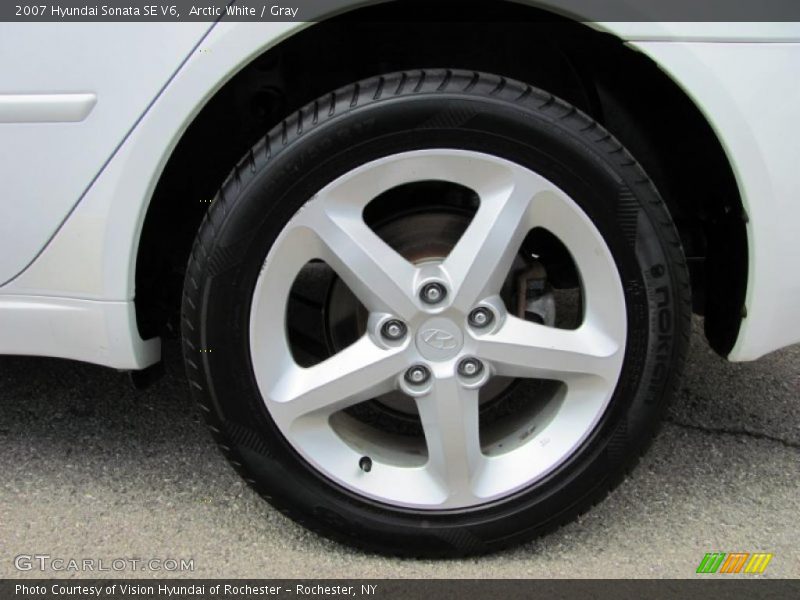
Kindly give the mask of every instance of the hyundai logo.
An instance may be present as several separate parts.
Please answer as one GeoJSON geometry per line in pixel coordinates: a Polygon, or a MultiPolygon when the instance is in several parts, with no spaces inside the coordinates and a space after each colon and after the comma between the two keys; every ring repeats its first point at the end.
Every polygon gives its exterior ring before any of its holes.
{"type": "Polygon", "coordinates": [[[455,337],[444,330],[432,328],[425,330],[421,333],[422,340],[428,345],[435,349],[446,350],[454,348],[458,345],[455,337]]]}

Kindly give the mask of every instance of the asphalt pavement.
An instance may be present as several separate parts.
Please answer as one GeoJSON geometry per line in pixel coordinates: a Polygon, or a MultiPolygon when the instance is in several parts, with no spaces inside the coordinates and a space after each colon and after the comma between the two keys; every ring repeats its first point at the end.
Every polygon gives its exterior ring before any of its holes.
{"type": "MultiPolygon", "coordinates": [[[[610,497],[579,520],[542,539],[492,556],[463,560],[429,561],[391,559],[359,552],[318,537],[274,511],[241,481],[215,448],[188,395],[175,343],[167,346],[167,376],[143,392],[131,389],[124,374],[95,366],[53,359],[0,356],[0,577],[98,576],[94,573],[19,571],[14,564],[16,556],[48,555],[52,558],[106,560],[124,558],[193,559],[194,571],[173,574],[199,578],[226,577],[409,577],[432,578],[457,577],[692,577],[705,552],[768,552],[774,555],[763,576],[800,578],[800,345],[785,349],[754,363],[728,364],[709,350],[696,323],[685,381],[651,450],[625,482],[610,497]]],[[[164,572],[128,571],[104,574],[135,577],[164,576],[164,572]]]]}

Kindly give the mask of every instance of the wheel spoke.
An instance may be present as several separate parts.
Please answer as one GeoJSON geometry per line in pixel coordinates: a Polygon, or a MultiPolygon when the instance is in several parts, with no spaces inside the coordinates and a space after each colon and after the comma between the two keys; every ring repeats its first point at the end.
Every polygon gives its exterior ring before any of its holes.
{"type": "Polygon", "coordinates": [[[324,361],[310,368],[302,368],[295,365],[286,368],[270,390],[269,399],[270,408],[275,416],[285,422],[292,422],[303,416],[318,412],[327,415],[394,389],[397,375],[401,373],[407,361],[401,349],[384,349],[379,347],[367,336],[363,336],[360,340],[324,361]]]}
{"type": "Polygon", "coordinates": [[[466,310],[481,298],[499,293],[524,238],[530,228],[525,217],[533,199],[542,188],[537,179],[517,172],[505,185],[482,196],[479,208],[470,224],[443,264],[443,268],[451,280],[455,292],[453,302],[454,306],[466,310]]]}
{"type": "Polygon", "coordinates": [[[320,243],[321,257],[337,273],[369,311],[390,313],[407,320],[411,319],[416,311],[414,296],[416,268],[388,245],[366,225],[358,208],[339,201],[335,202],[317,198],[300,215],[294,225],[311,229],[320,243]]]}
{"type": "Polygon", "coordinates": [[[479,407],[477,390],[464,388],[454,376],[436,381],[430,394],[417,399],[417,404],[425,436],[429,456],[428,469],[446,490],[447,502],[474,501],[474,494],[472,484],[482,465],[484,460],[480,447],[479,430],[479,407]]]}
{"type": "Polygon", "coordinates": [[[622,359],[621,345],[601,330],[587,324],[576,330],[565,330],[541,325],[508,315],[504,324],[496,333],[480,338],[478,342],[478,355],[492,363],[498,375],[513,377],[550,379],[568,382],[581,377],[597,377],[611,384],[615,382],[622,359]]]}

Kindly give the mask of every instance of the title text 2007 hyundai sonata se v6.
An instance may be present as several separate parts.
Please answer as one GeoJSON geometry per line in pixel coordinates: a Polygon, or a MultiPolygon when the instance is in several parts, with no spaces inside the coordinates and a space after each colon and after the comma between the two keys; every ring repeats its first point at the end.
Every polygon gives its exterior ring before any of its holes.
{"type": "Polygon", "coordinates": [[[374,551],[417,556],[487,553],[546,533],[587,510],[619,483],[646,449],[681,375],[693,312],[702,314],[710,347],[731,361],[748,361],[800,340],[800,79],[800,25],[789,23],[584,22],[550,15],[523,3],[510,3],[492,19],[401,23],[391,2],[312,22],[2,23],[0,66],[0,353],[62,357],[135,372],[142,378],[159,366],[161,339],[179,330],[189,387],[222,451],[241,475],[271,504],[317,533],[374,551]]]}

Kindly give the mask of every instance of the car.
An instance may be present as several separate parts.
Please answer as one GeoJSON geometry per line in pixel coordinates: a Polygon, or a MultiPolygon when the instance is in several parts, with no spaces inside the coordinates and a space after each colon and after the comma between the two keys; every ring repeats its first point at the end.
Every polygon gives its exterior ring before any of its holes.
{"type": "Polygon", "coordinates": [[[680,382],[694,313],[702,316],[708,344],[728,361],[750,361],[800,340],[800,143],[800,26],[795,22],[590,21],[526,3],[466,3],[456,18],[445,9],[414,17],[399,3],[353,4],[315,22],[231,20],[108,22],[36,20],[0,24],[2,62],[0,100],[0,354],[60,357],[126,371],[141,386],[159,375],[163,340],[180,338],[189,389],[223,454],[252,487],[277,509],[315,532],[368,551],[432,558],[487,553],[535,538],[577,518],[623,481],[655,436],[665,408],[680,382]]]}

